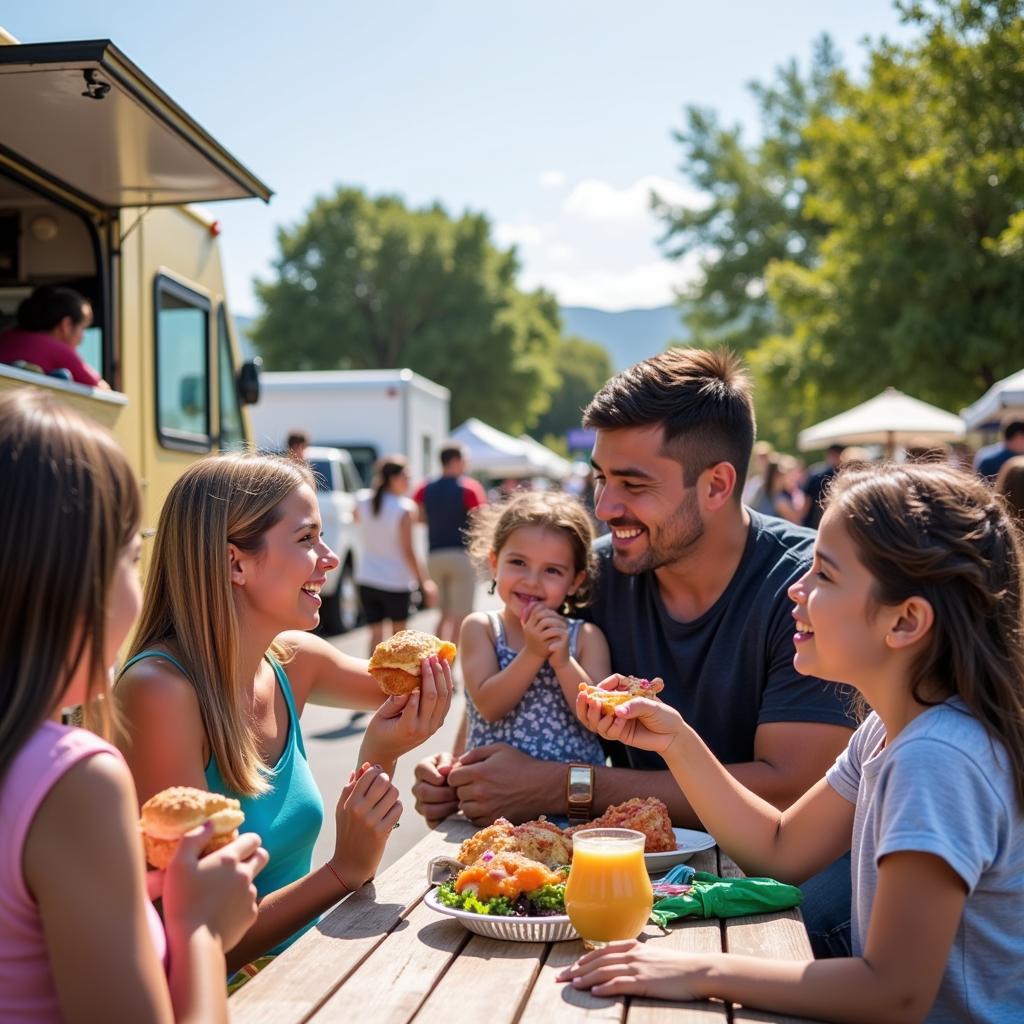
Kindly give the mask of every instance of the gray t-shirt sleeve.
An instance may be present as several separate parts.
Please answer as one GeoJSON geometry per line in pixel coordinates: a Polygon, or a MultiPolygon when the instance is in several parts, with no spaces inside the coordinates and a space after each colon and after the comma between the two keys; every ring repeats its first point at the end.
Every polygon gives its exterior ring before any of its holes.
{"type": "Polygon", "coordinates": [[[999,851],[1000,834],[1005,828],[1008,810],[979,765],[969,754],[942,740],[921,735],[894,746],[881,770],[878,789],[882,809],[876,846],[876,862],[888,854],[899,852],[924,852],[940,857],[955,871],[972,891],[984,871],[992,865],[999,851]],[[952,778],[956,785],[946,784],[952,778]]]}
{"type": "Polygon", "coordinates": [[[852,804],[856,804],[859,790],[865,748],[874,749],[869,744],[876,746],[881,737],[877,715],[871,714],[856,730],[847,746],[840,754],[833,765],[826,773],[826,780],[837,793],[852,804]]]}

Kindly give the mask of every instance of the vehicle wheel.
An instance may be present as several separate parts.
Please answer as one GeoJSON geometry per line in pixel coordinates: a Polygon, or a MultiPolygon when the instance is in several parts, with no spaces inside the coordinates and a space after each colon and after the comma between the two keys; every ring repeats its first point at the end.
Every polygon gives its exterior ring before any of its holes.
{"type": "Polygon", "coordinates": [[[338,585],[334,593],[325,599],[321,609],[321,629],[327,636],[348,632],[358,625],[361,611],[351,558],[341,567],[338,585]]]}

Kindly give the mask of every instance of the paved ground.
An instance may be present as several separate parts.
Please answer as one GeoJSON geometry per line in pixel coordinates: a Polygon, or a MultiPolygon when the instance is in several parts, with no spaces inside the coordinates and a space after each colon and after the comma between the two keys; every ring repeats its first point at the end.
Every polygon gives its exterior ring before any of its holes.
{"type": "MultiPolygon", "coordinates": [[[[333,812],[342,787],[357,759],[360,742],[370,716],[345,710],[308,705],[302,716],[302,732],[311,768],[325,803],[325,823],[314,854],[314,866],[321,864],[332,854],[334,842],[333,812]]],[[[461,679],[460,692],[442,729],[423,745],[400,760],[396,774],[404,810],[400,827],[393,833],[381,865],[385,867],[396,860],[427,833],[427,827],[414,809],[411,793],[414,766],[420,759],[440,750],[450,749],[462,715],[461,679]]],[[[330,639],[343,651],[362,657],[368,656],[368,629],[362,628],[330,639]]],[[[433,631],[437,621],[437,612],[429,611],[413,615],[409,627],[433,631]]],[[[477,600],[477,608],[498,608],[497,600],[480,588],[477,600]]]]}

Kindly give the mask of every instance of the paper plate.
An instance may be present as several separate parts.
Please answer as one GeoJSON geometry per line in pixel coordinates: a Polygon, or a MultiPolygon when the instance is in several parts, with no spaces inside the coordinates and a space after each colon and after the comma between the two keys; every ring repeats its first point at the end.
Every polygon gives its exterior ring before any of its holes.
{"type": "Polygon", "coordinates": [[[486,937],[506,941],[539,942],[553,942],[564,941],[579,938],[567,915],[541,917],[503,917],[478,914],[446,906],[436,900],[436,889],[431,889],[424,898],[424,903],[434,911],[454,918],[470,931],[486,937]]]}
{"type": "Polygon", "coordinates": [[[677,843],[677,849],[673,851],[646,853],[644,857],[649,873],[662,872],[677,864],[685,863],[696,853],[713,848],[716,844],[715,839],[706,832],[691,829],[673,828],[677,843]]]}

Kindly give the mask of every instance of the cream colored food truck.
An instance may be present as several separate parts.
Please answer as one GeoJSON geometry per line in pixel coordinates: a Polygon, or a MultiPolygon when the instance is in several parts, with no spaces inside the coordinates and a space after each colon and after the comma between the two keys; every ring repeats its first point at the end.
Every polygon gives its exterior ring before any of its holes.
{"type": "Polygon", "coordinates": [[[99,390],[0,364],[0,388],[43,387],[110,426],[131,459],[145,490],[144,526],[151,531],[170,486],[187,464],[204,454],[250,441],[251,430],[245,405],[258,399],[257,365],[241,363],[232,319],[226,305],[217,224],[187,203],[253,197],[268,201],[271,191],[212,138],[108,40],[20,45],[0,29],[0,182],[0,330],[12,322],[18,303],[40,284],[71,286],[91,300],[95,320],[79,353],[111,384],[112,391],[99,390]]]}

